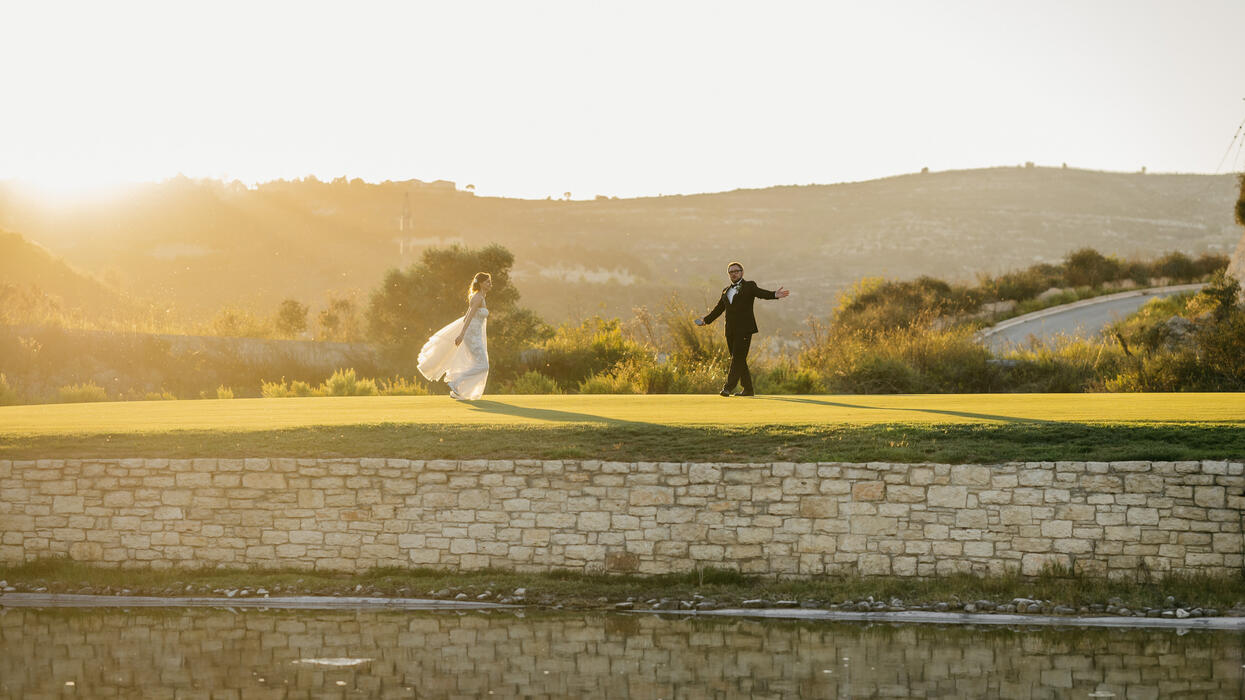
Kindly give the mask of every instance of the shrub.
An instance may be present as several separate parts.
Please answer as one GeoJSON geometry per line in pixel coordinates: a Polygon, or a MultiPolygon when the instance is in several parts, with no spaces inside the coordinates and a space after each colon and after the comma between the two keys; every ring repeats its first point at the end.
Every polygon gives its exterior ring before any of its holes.
{"type": "Polygon", "coordinates": [[[1083,248],[1069,254],[1065,259],[1065,278],[1070,285],[1077,286],[1087,286],[1091,288],[1101,287],[1105,282],[1117,279],[1121,271],[1121,265],[1118,260],[1104,256],[1093,248],[1083,248]]]}
{"type": "Polygon", "coordinates": [[[177,400],[177,397],[172,393],[168,391],[162,391],[158,392],[149,392],[144,395],[144,400],[152,401],[167,400],[177,400]]]}
{"type": "Polygon", "coordinates": [[[83,384],[74,384],[59,387],[58,391],[59,401],[63,403],[92,402],[98,402],[107,401],[107,394],[103,388],[90,381],[83,384]]]}
{"type": "Polygon", "coordinates": [[[606,320],[598,317],[582,322],[579,326],[566,325],[559,327],[536,355],[535,367],[529,367],[553,379],[561,385],[566,386],[576,385],[591,376],[609,371],[619,363],[629,359],[646,357],[647,353],[643,347],[623,335],[619,319],[606,320]]]}
{"type": "Polygon", "coordinates": [[[632,382],[616,373],[603,373],[593,375],[583,380],[578,387],[579,394],[631,394],[640,393],[632,382]]]}
{"type": "Polygon", "coordinates": [[[528,371],[514,379],[506,388],[508,393],[517,394],[559,394],[563,393],[556,381],[536,371],[528,371]]]}
{"type": "Polygon", "coordinates": [[[1103,339],[1090,340],[1061,336],[1051,343],[1040,343],[1008,353],[1000,367],[1008,391],[1039,393],[1071,393],[1106,389],[1104,378],[1114,375],[1125,358],[1119,346],[1103,339]]]}
{"type": "Polygon", "coordinates": [[[234,399],[234,393],[232,388],[221,385],[216,390],[216,399],[234,399]]]}
{"type": "Polygon", "coordinates": [[[972,331],[965,326],[943,329],[915,325],[884,331],[869,331],[841,328],[827,335],[816,335],[801,357],[799,365],[819,373],[830,391],[857,393],[895,393],[988,392],[999,388],[998,372],[989,362],[991,353],[973,339],[972,331]]]}
{"type": "Polygon", "coordinates": [[[788,362],[781,362],[773,366],[754,373],[754,384],[758,393],[775,394],[810,394],[821,393],[823,389],[820,380],[814,372],[809,369],[803,368],[788,362]]]}
{"type": "Polygon", "coordinates": [[[359,379],[356,375],[355,369],[338,369],[319,387],[318,394],[325,396],[374,396],[378,393],[375,381],[371,379],[359,379]]]}
{"type": "Polygon", "coordinates": [[[396,395],[419,396],[427,395],[430,393],[427,387],[416,379],[408,380],[400,376],[396,376],[388,380],[381,380],[379,383],[379,393],[382,395],[396,395]]]}

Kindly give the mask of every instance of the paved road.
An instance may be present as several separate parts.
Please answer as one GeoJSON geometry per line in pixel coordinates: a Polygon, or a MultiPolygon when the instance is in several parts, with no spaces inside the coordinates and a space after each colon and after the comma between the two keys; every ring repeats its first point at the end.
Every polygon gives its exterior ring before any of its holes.
{"type": "Polygon", "coordinates": [[[1065,305],[1042,310],[1004,321],[981,332],[978,337],[993,350],[1000,351],[1027,343],[1031,336],[1044,341],[1052,340],[1060,334],[1086,338],[1096,335],[1107,325],[1134,312],[1150,300],[1188,291],[1201,289],[1205,284],[1191,284],[1132,291],[1084,300],[1065,305]]]}

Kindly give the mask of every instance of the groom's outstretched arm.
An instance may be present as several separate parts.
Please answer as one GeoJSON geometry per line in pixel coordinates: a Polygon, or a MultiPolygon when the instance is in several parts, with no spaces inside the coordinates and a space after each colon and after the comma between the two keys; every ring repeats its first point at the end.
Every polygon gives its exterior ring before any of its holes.
{"type": "Polygon", "coordinates": [[[725,292],[720,298],[718,303],[712,311],[702,319],[705,325],[711,324],[716,318],[724,312],[727,302],[725,292]]]}
{"type": "Polygon", "coordinates": [[[784,298],[789,295],[789,291],[781,286],[776,290],[772,291],[763,289],[756,285],[754,297],[771,300],[784,298]]]}

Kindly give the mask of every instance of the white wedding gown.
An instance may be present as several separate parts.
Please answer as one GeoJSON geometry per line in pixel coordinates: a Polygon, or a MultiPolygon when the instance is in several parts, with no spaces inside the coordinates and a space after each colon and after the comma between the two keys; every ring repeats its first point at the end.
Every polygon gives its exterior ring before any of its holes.
{"type": "Polygon", "coordinates": [[[439,381],[443,376],[456,398],[467,400],[478,400],[483,394],[488,375],[489,366],[486,334],[487,308],[481,307],[477,311],[466,331],[461,345],[455,346],[454,341],[462,327],[463,317],[458,318],[436,332],[421,349],[418,359],[418,368],[421,374],[430,381],[439,381]]]}

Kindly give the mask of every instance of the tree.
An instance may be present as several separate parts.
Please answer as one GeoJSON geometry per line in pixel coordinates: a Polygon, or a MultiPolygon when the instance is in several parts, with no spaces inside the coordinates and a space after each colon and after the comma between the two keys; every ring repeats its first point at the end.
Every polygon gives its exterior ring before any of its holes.
{"type": "Polygon", "coordinates": [[[1069,254],[1065,261],[1065,272],[1068,282],[1075,286],[1087,286],[1094,288],[1101,286],[1104,282],[1116,279],[1120,271],[1120,265],[1117,260],[1105,256],[1091,248],[1083,248],[1069,254]]]}
{"type": "Polygon", "coordinates": [[[419,260],[404,271],[395,269],[388,272],[381,287],[371,295],[367,313],[368,337],[380,346],[393,364],[409,371],[417,361],[419,349],[434,332],[466,312],[468,287],[476,272],[489,272],[494,285],[487,299],[489,352],[494,374],[504,376],[513,369],[519,351],[548,332],[547,326],[531,312],[517,307],[519,295],[509,278],[515,257],[505,247],[495,244],[479,249],[471,249],[456,245],[448,248],[427,248],[419,260]]]}
{"type": "Polygon", "coordinates": [[[274,323],[279,334],[288,337],[295,337],[307,329],[308,306],[300,303],[293,299],[286,299],[280,303],[274,323]]]}
{"type": "Polygon", "coordinates": [[[355,342],[361,340],[362,335],[358,307],[353,297],[344,295],[331,295],[325,307],[318,316],[319,330],[317,335],[318,339],[324,341],[355,342]]]}

